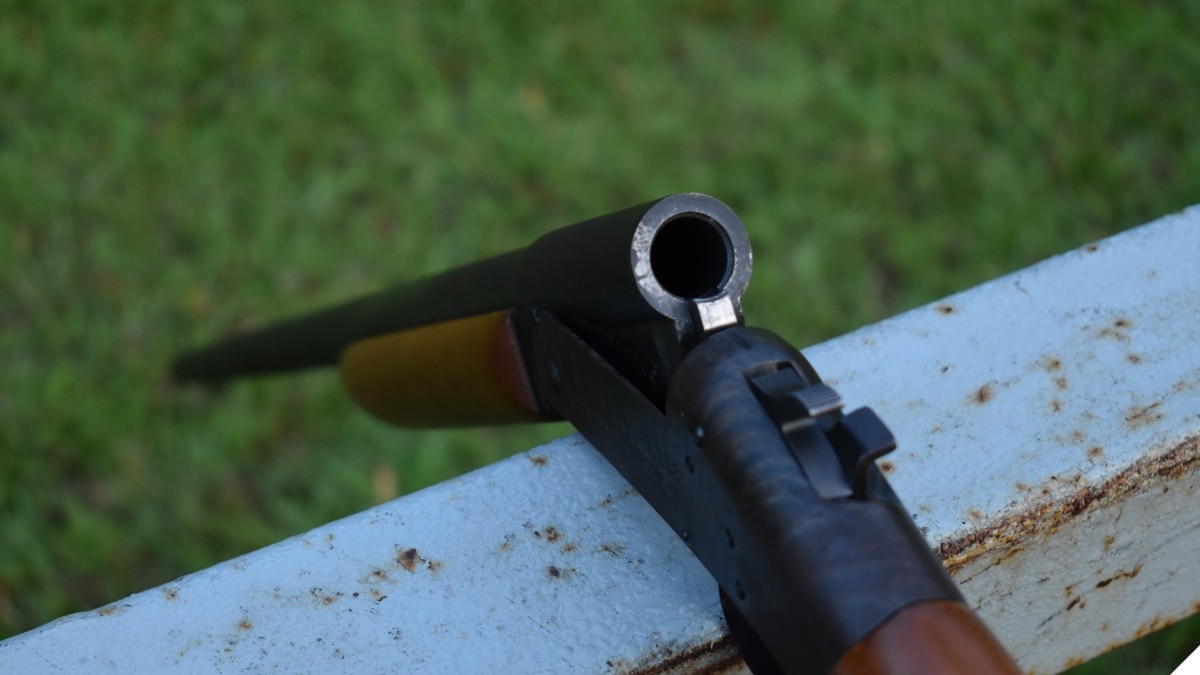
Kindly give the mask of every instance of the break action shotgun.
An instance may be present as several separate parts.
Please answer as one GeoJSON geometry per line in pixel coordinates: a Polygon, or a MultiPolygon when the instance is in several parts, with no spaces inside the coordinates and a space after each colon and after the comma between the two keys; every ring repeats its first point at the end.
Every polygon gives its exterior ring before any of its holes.
{"type": "Polygon", "coordinates": [[[745,327],[740,301],[749,281],[753,259],[744,226],[730,208],[710,196],[686,192],[554,230],[529,246],[231,339],[178,358],[171,369],[177,381],[222,381],[242,376],[338,364],[346,391],[367,411],[386,422],[407,427],[490,424],[565,418],[573,424],[659,513],[716,578],[729,628],[753,673],[924,674],[1018,674],[1010,656],[968,606],[874,462],[896,446],[890,431],[868,407],[844,412],[844,402],[793,346],[766,330],[745,327]]]}

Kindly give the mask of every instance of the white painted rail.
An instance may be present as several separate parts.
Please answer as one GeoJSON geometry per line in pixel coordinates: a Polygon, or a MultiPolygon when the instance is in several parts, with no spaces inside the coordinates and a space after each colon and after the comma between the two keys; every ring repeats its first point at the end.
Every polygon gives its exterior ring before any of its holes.
{"type": "MultiPolygon", "coordinates": [[[[969,599],[1029,672],[1054,672],[1200,610],[1200,211],[1199,206],[804,351],[852,406],[870,404],[895,431],[901,448],[880,464],[969,599]]],[[[76,614],[0,643],[0,672],[380,672],[715,673],[742,667],[721,620],[714,581],[638,495],[579,437],[570,437],[94,611],[76,614]]]]}

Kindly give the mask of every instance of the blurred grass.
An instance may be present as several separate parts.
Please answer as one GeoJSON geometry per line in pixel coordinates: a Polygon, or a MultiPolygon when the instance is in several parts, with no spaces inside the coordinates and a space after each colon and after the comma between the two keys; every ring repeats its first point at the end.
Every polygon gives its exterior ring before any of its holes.
{"type": "MultiPolygon", "coordinates": [[[[557,226],[675,191],[694,190],[715,194],[740,212],[755,245],[756,275],[745,303],[748,317],[801,345],[814,343],[1199,201],[1200,148],[1195,141],[1200,45],[1192,37],[1200,5],[1181,3],[858,3],[611,2],[589,8],[524,0],[417,2],[157,1],[42,3],[0,0],[0,518],[0,637],[121,597],[462,472],[567,432],[566,427],[414,433],[382,428],[349,406],[329,373],[239,385],[219,394],[169,386],[163,374],[171,353],[227,332],[518,246],[557,226]]],[[[1200,639],[1195,621],[1166,640],[1138,647],[1150,672],[1168,672],[1200,639]]],[[[1111,659],[1083,666],[1090,672],[1133,672],[1111,659]]]]}

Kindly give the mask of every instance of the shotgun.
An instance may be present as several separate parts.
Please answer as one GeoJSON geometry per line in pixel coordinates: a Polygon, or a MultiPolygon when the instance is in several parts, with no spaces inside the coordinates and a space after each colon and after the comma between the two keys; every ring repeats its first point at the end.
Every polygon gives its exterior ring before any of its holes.
{"type": "Polygon", "coordinates": [[[890,431],[868,407],[845,412],[843,401],[792,345],[766,330],[745,327],[740,301],[749,281],[753,261],[746,231],[734,212],[712,196],[680,193],[559,229],[521,249],[272,326],[181,356],[171,367],[176,381],[211,381],[338,364],[345,389],[362,408],[388,423],[405,426],[498,424],[564,418],[572,423],[662,516],[717,580],[729,628],[753,673],[834,673],[1009,674],[1019,672],[1009,655],[968,606],[874,462],[896,446],[890,431]]]}

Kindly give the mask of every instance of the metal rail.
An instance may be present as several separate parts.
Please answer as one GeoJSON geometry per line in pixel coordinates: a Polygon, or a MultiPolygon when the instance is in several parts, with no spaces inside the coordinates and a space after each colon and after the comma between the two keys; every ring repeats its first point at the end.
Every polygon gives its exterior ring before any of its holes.
{"type": "MultiPolygon", "coordinates": [[[[1200,206],[811,348],[804,354],[846,398],[872,407],[891,425],[901,448],[879,464],[970,601],[1029,672],[1056,672],[1200,610],[1200,348],[1200,206]]],[[[291,672],[455,671],[625,673],[730,672],[741,665],[723,626],[714,581],[656,515],[584,441],[573,436],[98,609],[68,617],[0,643],[0,672],[117,672],[281,670],[291,672]]]]}

